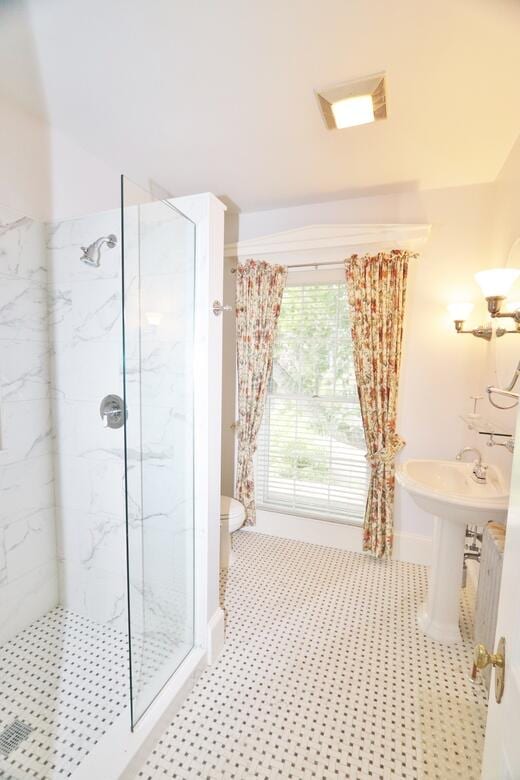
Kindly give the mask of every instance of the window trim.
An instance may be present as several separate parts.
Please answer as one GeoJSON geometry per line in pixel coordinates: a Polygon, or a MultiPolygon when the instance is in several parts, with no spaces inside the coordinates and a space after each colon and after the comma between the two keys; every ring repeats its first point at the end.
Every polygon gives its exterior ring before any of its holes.
{"type": "Polygon", "coordinates": [[[344,526],[362,527],[364,522],[363,518],[358,518],[346,515],[342,517],[330,514],[299,510],[292,507],[284,507],[277,505],[260,502],[256,504],[256,508],[265,511],[275,514],[289,515],[302,518],[306,518],[329,522],[344,526]]]}

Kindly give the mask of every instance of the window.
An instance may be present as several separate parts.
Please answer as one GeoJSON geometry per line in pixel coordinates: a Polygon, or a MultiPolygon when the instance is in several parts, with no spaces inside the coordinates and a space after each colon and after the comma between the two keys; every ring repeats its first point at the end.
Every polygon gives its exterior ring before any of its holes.
{"type": "Polygon", "coordinates": [[[368,467],[365,457],[365,444],[355,379],[345,283],[336,282],[289,286],[285,288],[274,353],[273,371],[258,443],[256,463],[256,488],[258,505],[265,508],[310,516],[319,516],[343,521],[361,523],[364,513],[368,483],[368,467]]]}

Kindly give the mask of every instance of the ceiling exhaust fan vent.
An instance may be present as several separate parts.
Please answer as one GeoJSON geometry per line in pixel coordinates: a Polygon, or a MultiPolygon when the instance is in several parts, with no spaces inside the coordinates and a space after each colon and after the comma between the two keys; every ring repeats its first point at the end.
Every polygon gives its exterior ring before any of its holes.
{"type": "Polygon", "coordinates": [[[387,118],[385,74],[382,73],[330,87],[317,90],[316,94],[323,118],[328,129],[341,129],[369,123],[387,118]]]}

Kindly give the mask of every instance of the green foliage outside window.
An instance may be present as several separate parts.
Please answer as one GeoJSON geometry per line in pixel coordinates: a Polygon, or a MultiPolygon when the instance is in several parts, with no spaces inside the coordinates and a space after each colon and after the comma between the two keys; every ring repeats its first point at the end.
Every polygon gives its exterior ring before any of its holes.
{"type": "Polygon", "coordinates": [[[364,451],[364,439],[357,396],[345,285],[328,283],[285,288],[275,348],[270,393],[272,402],[268,404],[270,434],[270,473],[276,477],[333,484],[345,478],[330,465],[330,451],[336,442],[364,451]]]}

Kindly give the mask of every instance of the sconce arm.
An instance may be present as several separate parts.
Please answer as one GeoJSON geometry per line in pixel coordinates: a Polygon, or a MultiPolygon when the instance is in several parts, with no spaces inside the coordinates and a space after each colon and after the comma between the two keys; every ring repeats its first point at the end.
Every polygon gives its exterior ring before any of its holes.
{"type": "MultiPolygon", "coordinates": [[[[505,299],[504,297],[496,296],[491,296],[486,298],[489,313],[492,318],[510,318],[514,320],[518,328],[520,325],[520,309],[508,312],[502,312],[501,307],[505,299]]],[[[507,331],[511,333],[516,331],[507,331]]]]}
{"type": "MultiPolygon", "coordinates": [[[[482,326],[474,329],[468,330],[463,330],[464,320],[454,320],[455,327],[458,334],[470,334],[476,337],[486,339],[484,340],[490,341],[492,337],[493,331],[491,327],[484,327],[482,326]]],[[[497,331],[497,335],[504,335],[502,334],[497,331]]],[[[502,328],[497,330],[503,330],[502,328]]]]}

